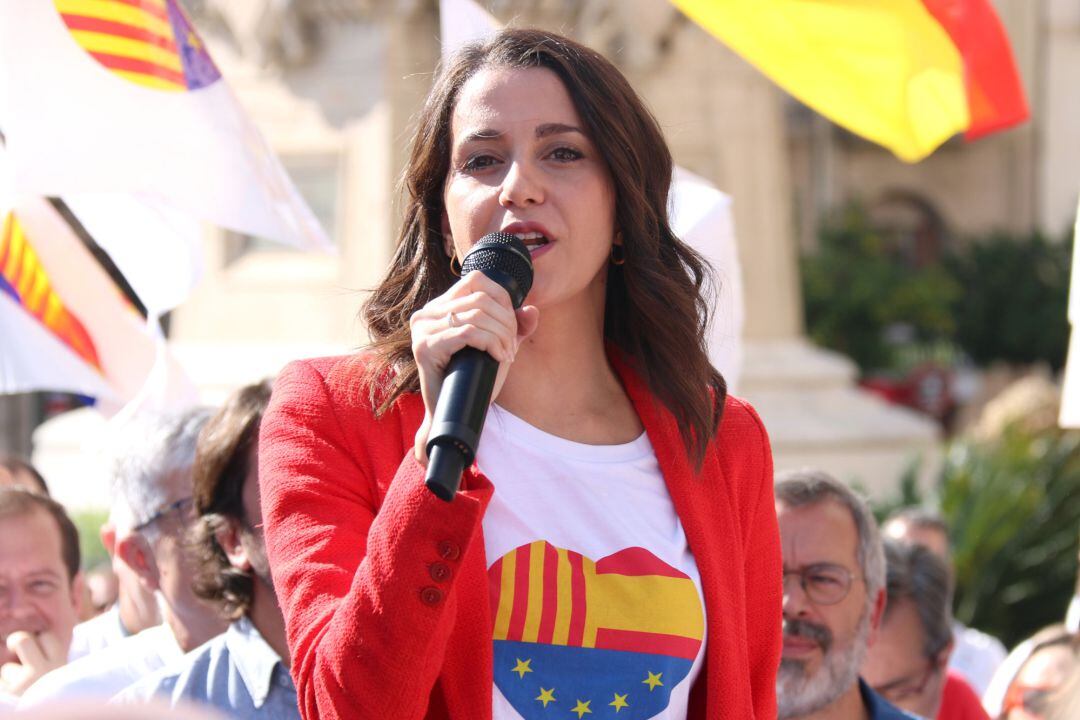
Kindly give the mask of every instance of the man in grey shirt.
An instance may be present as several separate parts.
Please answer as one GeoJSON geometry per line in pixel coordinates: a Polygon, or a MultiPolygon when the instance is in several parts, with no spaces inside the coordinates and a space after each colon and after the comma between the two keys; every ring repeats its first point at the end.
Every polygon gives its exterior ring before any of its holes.
{"type": "Polygon", "coordinates": [[[209,421],[198,439],[194,477],[194,501],[198,516],[191,539],[200,561],[195,586],[197,595],[219,605],[232,622],[226,632],[121,692],[114,701],[125,703],[145,701],[156,696],[174,705],[194,702],[212,705],[237,718],[299,718],[296,691],[289,673],[289,657],[283,619],[272,585],[263,541],[257,470],[259,424],[271,392],[268,382],[242,387],[209,421]]]}

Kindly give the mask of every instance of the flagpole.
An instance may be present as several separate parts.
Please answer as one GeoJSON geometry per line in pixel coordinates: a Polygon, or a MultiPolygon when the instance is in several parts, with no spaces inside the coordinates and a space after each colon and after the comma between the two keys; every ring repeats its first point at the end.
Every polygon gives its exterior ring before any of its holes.
{"type": "Polygon", "coordinates": [[[64,220],[110,278],[123,293],[125,297],[135,308],[145,320],[148,315],[147,309],[125,277],[109,256],[92,237],[70,208],[61,198],[55,197],[45,198],[64,220]]]}

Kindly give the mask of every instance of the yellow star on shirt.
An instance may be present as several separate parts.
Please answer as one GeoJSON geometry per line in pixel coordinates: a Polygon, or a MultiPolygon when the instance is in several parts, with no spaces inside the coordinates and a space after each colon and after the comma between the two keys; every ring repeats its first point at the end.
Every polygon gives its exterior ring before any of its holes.
{"type": "Polygon", "coordinates": [[[649,685],[650,692],[656,688],[655,687],[664,685],[661,679],[663,673],[653,673],[647,670],[648,676],[642,683],[649,685]]]}
{"type": "Polygon", "coordinates": [[[609,705],[614,707],[617,714],[622,708],[630,706],[626,701],[626,699],[628,694],[618,695],[620,694],[615,693],[613,702],[609,703],[609,705]]]}
{"type": "Polygon", "coordinates": [[[541,687],[540,690],[540,695],[533,699],[541,702],[545,709],[549,702],[554,702],[557,700],[554,696],[554,688],[548,690],[541,687]]]}
{"type": "Polygon", "coordinates": [[[582,718],[584,714],[592,714],[592,711],[588,708],[592,700],[583,702],[578,699],[575,707],[571,709],[571,712],[577,713],[579,720],[582,718]]]}
{"type": "Polygon", "coordinates": [[[517,665],[510,671],[519,673],[519,677],[523,678],[525,673],[533,672],[530,666],[531,659],[522,660],[517,658],[517,665]]]}

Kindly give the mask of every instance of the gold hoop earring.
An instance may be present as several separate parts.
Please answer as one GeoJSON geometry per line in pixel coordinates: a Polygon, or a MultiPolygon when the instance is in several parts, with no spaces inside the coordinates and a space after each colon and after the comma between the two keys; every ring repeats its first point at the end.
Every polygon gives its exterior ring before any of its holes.
{"type": "Polygon", "coordinates": [[[462,267],[455,254],[450,256],[450,270],[451,274],[457,277],[461,277],[461,273],[462,267]]]}
{"type": "Polygon", "coordinates": [[[613,244],[611,247],[611,263],[616,266],[621,266],[625,264],[626,258],[625,248],[620,244],[613,244]]]}

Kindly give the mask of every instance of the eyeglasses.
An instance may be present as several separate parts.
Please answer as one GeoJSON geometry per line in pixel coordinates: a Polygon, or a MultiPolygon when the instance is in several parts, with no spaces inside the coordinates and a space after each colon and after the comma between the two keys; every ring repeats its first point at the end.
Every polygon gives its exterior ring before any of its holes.
{"type": "Polygon", "coordinates": [[[911,698],[921,696],[943,666],[941,660],[936,656],[926,660],[926,665],[919,671],[873,687],[875,692],[894,705],[901,703],[911,698]]]}
{"type": "Polygon", "coordinates": [[[798,576],[801,589],[814,605],[830,605],[838,603],[844,599],[849,593],[854,580],[860,579],[843,566],[831,563],[818,563],[798,569],[784,569],[783,574],[783,582],[786,594],[787,583],[789,576],[798,576]]]}
{"type": "Polygon", "coordinates": [[[148,519],[134,528],[137,531],[142,531],[173,513],[178,512],[182,522],[186,522],[192,518],[193,498],[189,496],[178,500],[162,507],[158,510],[148,519]]]}

